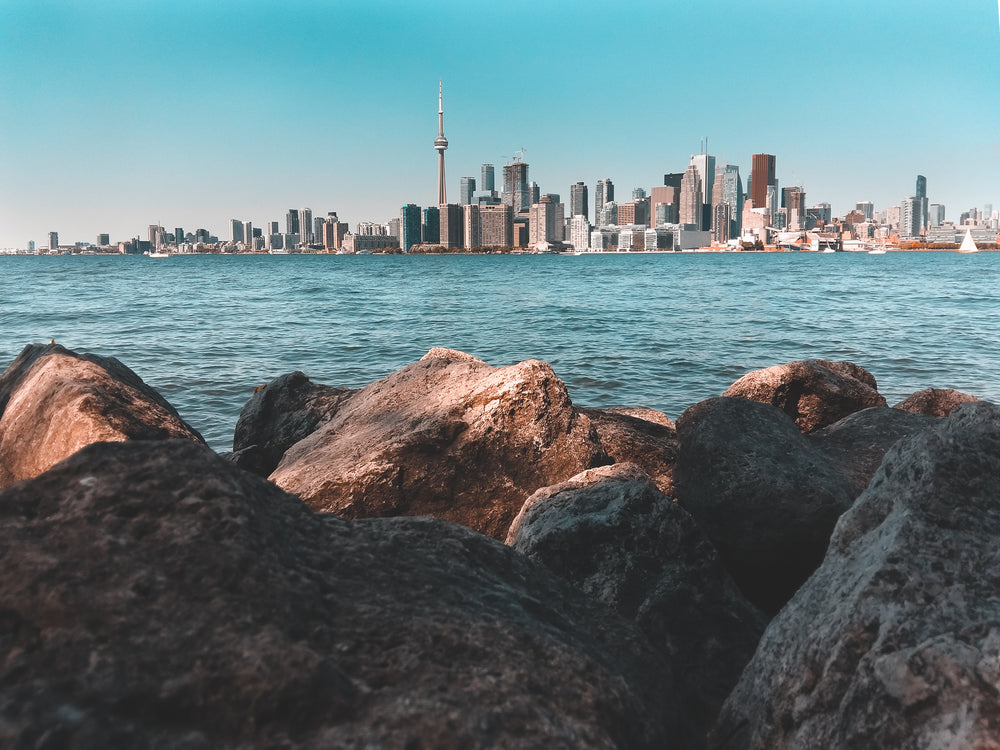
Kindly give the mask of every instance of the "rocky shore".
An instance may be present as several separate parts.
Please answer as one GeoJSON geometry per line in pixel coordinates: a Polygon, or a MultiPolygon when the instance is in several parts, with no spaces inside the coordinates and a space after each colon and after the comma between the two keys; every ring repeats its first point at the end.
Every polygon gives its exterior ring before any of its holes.
{"type": "Polygon", "coordinates": [[[871,373],[853,363],[806,360],[748,373],[721,395],[689,407],[676,421],[642,406],[600,409],[577,407],[552,367],[536,360],[497,368],[459,351],[439,349],[358,391],[313,383],[304,373],[289,373],[248,394],[228,456],[217,456],[171,406],[121,362],[52,345],[28,345],[0,377],[0,746],[16,748],[330,748],[635,748],[1000,747],[1000,407],[952,390],[927,389],[890,408],[871,373]]]}

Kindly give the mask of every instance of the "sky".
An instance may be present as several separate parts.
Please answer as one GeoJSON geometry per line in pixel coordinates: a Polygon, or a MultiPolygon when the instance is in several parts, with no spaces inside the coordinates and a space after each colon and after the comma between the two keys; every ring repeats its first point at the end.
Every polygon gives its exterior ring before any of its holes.
{"type": "Polygon", "coordinates": [[[754,0],[523,1],[492,3],[445,0],[172,0],[0,0],[0,248],[24,247],[58,230],[61,243],[146,236],[148,224],[208,230],[227,240],[230,219],[282,222],[289,208],[310,207],[317,216],[333,210],[347,223],[396,217],[402,204],[436,202],[437,81],[443,80],[448,196],[457,203],[460,176],[479,177],[482,162],[495,163],[499,189],[502,167],[522,147],[531,180],[568,201],[570,185],[582,179],[593,194],[598,178],[612,178],[618,199],[630,199],[632,188],[661,185],[664,172],[682,172],[705,138],[718,163],[738,164],[745,184],[753,153],[774,153],[780,186],[802,185],[808,205],[828,201],[840,216],[865,199],[882,209],[913,194],[916,174],[926,175],[930,203],[944,203],[949,221],[968,208],[1000,203],[1000,9],[994,0],[754,0]]]}

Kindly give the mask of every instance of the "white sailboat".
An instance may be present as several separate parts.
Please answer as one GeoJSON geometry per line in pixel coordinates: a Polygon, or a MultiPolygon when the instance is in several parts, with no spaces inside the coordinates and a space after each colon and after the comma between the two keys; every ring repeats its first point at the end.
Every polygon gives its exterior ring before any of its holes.
{"type": "Polygon", "coordinates": [[[971,236],[971,229],[967,229],[965,236],[957,252],[962,253],[974,253],[979,252],[979,250],[971,236]]]}

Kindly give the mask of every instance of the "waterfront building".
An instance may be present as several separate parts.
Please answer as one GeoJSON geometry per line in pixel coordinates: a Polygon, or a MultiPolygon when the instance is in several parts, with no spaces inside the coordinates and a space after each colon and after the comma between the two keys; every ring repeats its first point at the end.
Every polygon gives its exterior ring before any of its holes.
{"type": "Polygon", "coordinates": [[[505,204],[484,205],[480,204],[479,208],[481,244],[487,247],[509,247],[513,245],[513,218],[512,207],[505,204]]]}
{"type": "Polygon", "coordinates": [[[682,181],[680,195],[680,223],[700,230],[702,223],[703,206],[702,199],[701,179],[696,165],[692,162],[685,171],[682,181]]]}
{"type": "Polygon", "coordinates": [[[652,209],[652,225],[663,223],[677,223],[679,214],[680,186],[658,186],[651,189],[649,198],[652,209]]]}
{"type": "Polygon", "coordinates": [[[387,229],[388,235],[399,237],[401,236],[401,223],[399,217],[393,217],[387,223],[387,229]]]}
{"type": "Polygon", "coordinates": [[[777,185],[775,175],[775,155],[763,154],[753,154],[752,159],[751,182],[751,197],[753,204],[753,208],[768,208],[768,188],[777,185]]]}
{"type": "Polygon", "coordinates": [[[286,215],[286,230],[285,234],[289,235],[294,234],[298,235],[300,232],[299,209],[289,209],[286,215]]]}
{"type": "Polygon", "coordinates": [[[928,223],[930,227],[940,227],[945,220],[945,206],[941,204],[929,204],[929,212],[928,223]]]}
{"type": "MultiPolygon", "coordinates": [[[[174,233],[175,243],[178,246],[184,242],[184,233],[183,228],[179,227],[175,227],[174,233]]],[[[98,242],[99,246],[102,243],[98,242]]]]}
{"type": "Polygon", "coordinates": [[[729,207],[730,224],[724,231],[728,238],[735,238],[739,236],[741,229],[741,218],[742,212],[740,208],[743,204],[743,192],[741,176],[737,165],[724,164],[716,166],[716,183],[713,187],[712,226],[714,235],[716,212],[716,208],[719,204],[726,203],[729,207]]]}
{"type": "Polygon", "coordinates": [[[59,246],[59,239],[58,232],[48,232],[48,246],[49,250],[57,250],[59,246]]]}
{"type": "Polygon", "coordinates": [[[438,154],[438,188],[437,203],[439,206],[447,204],[445,181],[445,164],[444,153],[448,146],[448,142],[443,133],[443,91],[441,82],[439,79],[439,133],[434,142],[434,147],[438,154]]]}
{"type": "Polygon", "coordinates": [[[321,216],[317,216],[313,218],[312,244],[323,244],[324,227],[326,222],[326,218],[321,216]]]}
{"type": "Polygon", "coordinates": [[[106,247],[110,245],[110,235],[106,233],[102,233],[97,236],[97,245],[101,247],[106,247]]]}
{"type": "Polygon", "coordinates": [[[160,247],[164,244],[164,231],[162,226],[157,224],[148,226],[148,240],[151,247],[155,249],[160,247]]]}
{"type": "Polygon", "coordinates": [[[678,219],[676,207],[671,203],[664,203],[656,203],[653,209],[653,226],[658,226],[670,223],[677,223],[678,219]]]}
{"type": "Polygon", "coordinates": [[[598,227],[610,226],[618,224],[618,204],[612,200],[604,203],[599,210],[596,223],[598,227]]]}
{"type": "MultiPolygon", "coordinates": [[[[716,158],[706,153],[691,155],[690,164],[697,169],[700,186],[700,206],[710,208],[713,204],[713,188],[716,170],[715,166],[716,158]]],[[[709,230],[711,221],[710,217],[706,220],[704,210],[698,222],[702,230],[709,230]]]]}
{"type": "Polygon", "coordinates": [[[571,198],[570,205],[570,217],[581,216],[589,219],[588,192],[587,186],[583,181],[579,181],[571,186],[570,194],[571,198]]]}
{"type": "Polygon", "coordinates": [[[618,228],[614,226],[606,226],[593,229],[590,234],[590,247],[591,251],[600,252],[605,252],[617,249],[618,243],[618,228]]]}
{"type": "Polygon", "coordinates": [[[464,249],[470,249],[483,246],[481,226],[480,206],[473,204],[467,204],[462,206],[463,212],[463,231],[464,249]]]}
{"type": "Polygon", "coordinates": [[[918,219],[920,230],[923,230],[928,224],[929,213],[927,193],[927,184],[926,177],[922,175],[917,175],[915,186],[915,196],[918,200],[919,215],[918,219]]]}
{"type": "Polygon", "coordinates": [[[427,244],[435,244],[440,242],[440,209],[437,207],[428,207],[423,210],[423,218],[421,226],[421,242],[427,244]]]}
{"type": "Polygon", "coordinates": [[[348,223],[340,221],[336,212],[329,212],[324,224],[322,238],[324,247],[328,250],[342,250],[344,239],[348,233],[348,223]]]}
{"type": "Polygon", "coordinates": [[[787,228],[791,231],[803,231],[806,227],[805,204],[806,192],[800,187],[783,188],[782,193],[784,202],[783,206],[787,211],[787,228]]]}
{"type": "Polygon", "coordinates": [[[856,203],[856,209],[864,215],[866,221],[872,221],[874,218],[874,204],[869,201],[864,201],[856,203]]]}
{"type": "Polygon", "coordinates": [[[480,190],[485,191],[495,191],[495,170],[493,164],[485,163],[481,167],[481,171],[480,190]]]}
{"type": "Polygon", "coordinates": [[[400,246],[403,252],[409,252],[411,245],[421,242],[421,208],[414,204],[407,204],[400,209],[400,246]]]}
{"type": "Polygon", "coordinates": [[[603,225],[601,214],[604,205],[614,201],[614,186],[610,178],[605,178],[597,181],[595,192],[595,224],[599,226],[603,225]]]}
{"type": "Polygon", "coordinates": [[[527,177],[529,165],[522,161],[514,161],[503,166],[503,180],[502,203],[511,206],[515,215],[528,210],[531,204],[527,177]]]}
{"type": "MultiPolygon", "coordinates": [[[[664,251],[673,249],[674,228],[670,227],[651,227],[645,230],[644,245],[646,251],[664,251]]],[[[728,204],[719,204],[728,209],[728,204]]]]}
{"type": "Polygon", "coordinates": [[[576,251],[585,251],[589,246],[591,228],[587,216],[578,213],[570,218],[569,240],[576,251]]]}
{"type": "Polygon", "coordinates": [[[727,202],[719,201],[713,207],[713,221],[711,230],[713,238],[720,243],[726,243],[732,237],[731,233],[732,227],[732,208],[727,202]]]}
{"type": "Polygon", "coordinates": [[[312,212],[310,208],[303,208],[299,214],[299,223],[301,239],[301,243],[308,244],[312,242],[312,233],[314,229],[312,216],[312,212]]]}
{"type": "Polygon", "coordinates": [[[551,196],[547,194],[540,197],[538,202],[531,206],[529,212],[529,236],[528,243],[530,247],[542,242],[549,242],[563,239],[556,236],[556,205],[553,201],[551,196]]]}
{"type": "Polygon", "coordinates": [[[459,204],[464,206],[473,203],[473,195],[476,191],[476,181],[474,177],[462,177],[460,180],[459,204]]]}
{"type": "Polygon", "coordinates": [[[647,227],[633,224],[618,227],[618,248],[620,251],[633,252],[639,252],[645,250],[645,234],[647,227]]]}
{"type": "Polygon", "coordinates": [[[921,235],[921,199],[916,196],[910,196],[902,200],[900,207],[899,230],[899,234],[901,238],[913,239],[921,235]]]}
{"type": "Polygon", "coordinates": [[[462,248],[464,243],[463,206],[456,204],[445,204],[439,206],[440,216],[440,236],[439,243],[446,248],[462,248]]]}
{"type": "Polygon", "coordinates": [[[400,242],[399,237],[393,235],[375,234],[371,235],[347,234],[344,239],[343,246],[344,250],[348,253],[367,253],[379,250],[396,249],[400,247],[400,242]]]}
{"type": "Polygon", "coordinates": [[[252,222],[248,220],[243,222],[243,242],[252,247],[254,234],[253,235],[253,231],[252,222]]]}
{"type": "Polygon", "coordinates": [[[529,205],[533,205],[538,203],[540,199],[540,187],[535,181],[530,181],[528,186],[529,198],[530,202],[529,205]]]}

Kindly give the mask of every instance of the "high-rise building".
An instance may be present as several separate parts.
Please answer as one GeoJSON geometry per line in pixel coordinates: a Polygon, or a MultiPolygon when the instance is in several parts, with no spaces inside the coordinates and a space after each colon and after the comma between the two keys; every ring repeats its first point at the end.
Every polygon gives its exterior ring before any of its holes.
{"type": "Polygon", "coordinates": [[[512,207],[505,204],[485,205],[480,204],[479,208],[481,235],[481,244],[486,247],[509,247],[513,245],[513,218],[512,207]]]}
{"type": "Polygon", "coordinates": [[[929,204],[929,226],[934,227],[940,226],[945,221],[945,206],[941,204],[929,204]]]}
{"type": "Polygon", "coordinates": [[[238,219],[230,219],[231,233],[231,240],[234,244],[244,240],[243,225],[243,221],[238,219]]]}
{"type": "Polygon", "coordinates": [[[151,248],[155,249],[161,247],[164,243],[164,232],[163,227],[157,224],[157,225],[148,225],[148,237],[151,248]]]}
{"type": "Polygon", "coordinates": [[[529,165],[522,161],[514,161],[503,166],[503,180],[502,203],[511,206],[515,215],[528,210],[530,203],[530,195],[527,178],[529,165]]]}
{"type": "Polygon", "coordinates": [[[300,224],[299,209],[289,209],[286,215],[286,234],[293,234],[298,235],[300,232],[300,224]]]}
{"type": "Polygon", "coordinates": [[[768,208],[768,187],[776,187],[775,172],[775,156],[768,154],[754,154],[752,158],[751,185],[751,197],[753,208],[768,208]]]}
{"type": "Polygon", "coordinates": [[[473,194],[476,192],[476,181],[474,177],[462,177],[460,180],[460,205],[468,205],[472,203],[473,194]]]}
{"type": "Polygon", "coordinates": [[[669,173],[664,175],[664,187],[672,187],[680,189],[683,177],[683,173],[669,173]]]}
{"type": "Polygon", "coordinates": [[[97,236],[97,246],[105,247],[110,245],[110,235],[106,233],[102,233],[97,236]]]}
{"type": "Polygon", "coordinates": [[[576,251],[584,251],[588,249],[590,237],[590,225],[586,216],[582,214],[577,214],[570,217],[570,235],[569,240],[576,251]]]}
{"type": "Polygon", "coordinates": [[[444,153],[448,146],[448,142],[443,133],[443,105],[442,84],[439,79],[439,133],[434,142],[434,147],[438,154],[438,190],[437,203],[439,206],[447,203],[445,183],[445,168],[444,153]]]}
{"type": "Polygon", "coordinates": [[[539,202],[541,194],[540,193],[540,186],[536,182],[532,181],[528,185],[528,189],[530,204],[531,206],[539,202]]]}
{"type": "Polygon", "coordinates": [[[787,228],[791,231],[801,231],[806,229],[806,193],[801,187],[783,188],[783,194],[785,201],[784,207],[787,211],[787,228]]]}
{"type": "Polygon", "coordinates": [[[651,222],[653,226],[666,223],[677,223],[679,214],[679,202],[680,188],[678,183],[678,187],[668,186],[661,186],[653,187],[650,192],[651,222]]]}
{"type": "Polygon", "coordinates": [[[902,200],[900,207],[899,233],[901,237],[910,238],[915,238],[919,236],[921,232],[921,199],[916,196],[910,196],[902,200]]]}
{"type": "Polygon", "coordinates": [[[440,238],[439,243],[446,248],[462,248],[464,241],[464,223],[463,206],[456,204],[445,204],[440,206],[440,238]]]}
{"type": "Polygon", "coordinates": [[[48,232],[48,244],[49,250],[54,250],[58,249],[59,245],[59,239],[58,232],[48,232]]]}
{"type": "Polygon", "coordinates": [[[317,244],[323,244],[324,227],[326,222],[325,218],[321,216],[318,216],[313,219],[312,243],[317,244]]]}
{"type": "Polygon", "coordinates": [[[860,212],[864,215],[866,221],[872,221],[874,217],[874,204],[869,201],[864,201],[856,203],[856,210],[860,212]]]}
{"type": "Polygon", "coordinates": [[[248,220],[243,222],[243,241],[248,245],[252,245],[254,236],[253,231],[252,222],[248,220]]]}
{"type": "Polygon", "coordinates": [[[571,186],[570,215],[571,218],[577,216],[589,217],[588,194],[588,190],[587,186],[584,182],[580,181],[571,186]]]}
{"type": "Polygon", "coordinates": [[[919,201],[920,216],[919,219],[921,229],[923,229],[928,225],[929,214],[927,192],[927,184],[926,177],[922,175],[916,175],[915,196],[919,201]]]}
{"type": "Polygon", "coordinates": [[[683,176],[680,195],[680,209],[679,224],[684,225],[693,225],[700,228],[703,214],[701,179],[696,165],[692,162],[687,168],[683,176]]]}
{"type": "Polygon", "coordinates": [[[463,236],[464,242],[463,246],[467,249],[477,248],[483,245],[482,239],[480,206],[477,204],[467,204],[462,206],[463,212],[463,236]]]}
{"type": "Polygon", "coordinates": [[[495,191],[495,172],[493,164],[484,163],[481,167],[480,191],[495,191]]]}
{"type": "Polygon", "coordinates": [[[716,167],[717,173],[721,172],[723,175],[722,196],[716,196],[713,189],[713,201],[717,204],[721,202],[728,204],[730,208],[731,223],[729,229],[729,239],[738,237],[741,232],[742,207],[744,200],[744,195],[742,181],[737,165],[724,164],[716,167]]]}
{"type": "Polygon", "coordinates": [[[423,210],[423,219],[421,227],[421,242],[426,243],[440,243],[440,211],[439,207],[428,207],[423,210]]]}
{"type": "Polygon", "coordinates": [[[595,193],[595,223],[599,226],[604,226],[601,222],[601,213],[605,204],[614,201],[614,186],[610,178],[604,178],[597,181],[595,193]]]}
{"type": "Polygon", "coordinates": [[[312,212],[310,208],[303,208],[299,213],[299,224],[300,228],[301,242],[305,244],[309,244],[313,241],[312,234],[314,230],[312,212]]]}
{"type": "Polygon", "coordinates": [[[618,224],[618,204],[612,200],[604,203],[598,211],[597,222],[598,229],[599,228],[618,224]]]}
{"type": "Polygon", "coordinates": [[[541,242],[550,242],[557,239],[562,240],[561,236],[556,236],[556,210],[557,204],[552,201],[552,196],[547,194],[540,197],[538,202],[532,205],[529,212],[529,247],[541,242]]]}
{"type": "Polygon", "coordinates": [[[403,252],[409,252],[411,245],[421,242],[421,208],[414,204],[407,204],[400,209],[400,245],[403,252]]]}
{"type": "Polygon", "coordinates": [[[179,246],[184,242],[184,232],[182,227],[176,227],[174,231],[175,244],[179,246]]]}
{"type": "MultiPolygon", "coordinates": [[[[712,192],[716,171],[715,167],[716,161],[715,157],[705,153],[691,155],[690,162],[697,170],[701,185],[700,199],[702,206],[711,206],[713,203],[713,196],[712,192]]],[[[708,229],[704,225],[701,229],[708,229]]]]}

